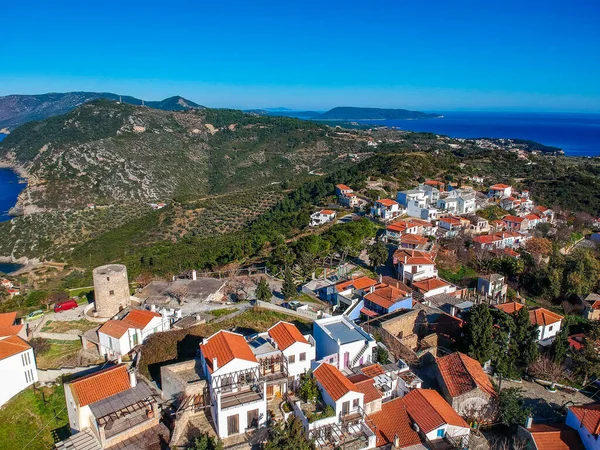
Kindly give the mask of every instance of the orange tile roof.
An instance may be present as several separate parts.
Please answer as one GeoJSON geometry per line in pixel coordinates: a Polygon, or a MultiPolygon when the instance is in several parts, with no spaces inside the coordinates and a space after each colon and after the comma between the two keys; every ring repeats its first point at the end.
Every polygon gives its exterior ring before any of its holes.
{"type": "Polygon", "coordinates": [[[375,285],[379,283],[377,281],[365,276],[361,276],[363,277],[359,277],[337,284],[336,287],[337,291],[340,292],[345,290],[352,286],[356,289],[362,290],[375,285]]]}
{"type": "Polygon", "coordinates": [[[297,342],[307,344],[309,344],[305,338],[300,332],[296,326],[290,323],[281,321],[269,329],[268,332],[269,336],[276,342],[279,349],[284,350],[297,342]]]}
{"type": "Polygon", "coordinates": [[[216,358],[218,367],[222,367],[234,359],[240,359],[252,362],[257,362],[256,358],[245,339],[242,335],[222,330],[208,338],[206,343],[200,345],[200,349],[205,359],[208,368],[211,373],[213,372],[213,359],[216,358]]]}
{"type": "Polygon", "coordinates": [[[362,368],[361,370],[363,374],[370,378],[373,378],[379,375],[381,375],[385,374],[385,372],[381,366],[380,364],[373,364],[362,368]]]}
{"type": "Polygon", "coordinates": [[[540,326],[544,326],[553,324],[558,322],[562,320],[563,316],[560,315],[541,307],[532,309],[529,311],[531,323],[540,326]]]}
{"type": "Polygon", "coordinates": [[[405,403],[409,414],[423,432],[428,433],[445,424],[461,427],[468,428],[469,426],[458,414],[441,396],[437,391],[429,389],[415,389],[403,397],[405,403]]]}
{"type": "Polygon", "coordinates": [[[496,242],[501,240],[500,238],[494,235],[481,235],[473,237],[473,241],[482,244],[486,244],[496,242]]]}
{"type": "Polygon", "coordinates": [[[512,314],[520,310],[524,305],[520,303],[514,302],[509,302],[501,304],[493,306],[496,308],[503,311],[508,314],[512,314]]]}
{"type": "Polygon", "coordinates": [[[428,292],[432,290],[440,288],[446,286],[450,286],[450,284],[438,278],[432,278],[420,281],[413,282],[413,286],[417,288],[422,291],[428,292]]]}
{"type": "Polygon", "coordinates": [[[109,320],[102,325],[97,332],[102,333],[114,338],[119,339],[126,334],[129,328],[130,328],[129,324],[123,321],[113,320],[109,320]]]}
{"type": "Polygon", "coordinates": [[[335,367],[326,363],[321,363],[313,373],[315,377],[322,387],[335,402],[349,392],[360,392],[356,386],[335,367]]]}
{"type": "Polygon", "coordinates": [[[359,392],[362,392],[364,395],[364,399],[363,401],[365,404],[381,399],[383,395],[379,391],[374,385],[374,380],[370,379],[354,383],[359,392]]]}
{"type": "Polygon", "coordinates": [[[401,243],[416,244],[422,245],[427,243],[428,239],[422,236],[414,234],[405,234],[401,236],[400,241],[401,243]]]}
{"type": "Polygon", "coordinates": [[[400,261],[400,262],[404,264],[411,265],[435,265],[435,263],[430,257],[426,256],[427,257],[415,257],[407,258],[406,262],[400,261]]]}
{"type": "Polygon", "coordinates": [[[339,190],[344,191],[348,190],[352,191],[352,189],[346,185],[342,184],[335,185],[339,190]]]}
{"type": "Polygon", "coordinates": [[[600,435],[600,403],[595,403],[593,404],[584,405],[578,406],[573,406],[569,408],[569,411],[573,413],[580,422],[583,427],[591,434],[595,436],[600,435]]]}
{"type": "Polygon", "coordinates": [[[428,258],[431,262],[425,263],[413,262],[415,263],[406,262],[409,264],[434,264],[430,253],[428,252],[418,250],[406,249],[399,248],[394,252],[393,257],[397,262],[403,262],[405,258],[409,261],[414,259],[414,260],[418,261],[418,258],[428,258]]]}
{"type": "Polygon", "coordinates": [[[147,310],[132,310],[123,320],[123,322],[127,322],[132,328],[136,328],[143,329],[148,325],[153,318],[162,316],[158,313],[147,310]]]}
{"type": "Polygon", "coordinates": [[[397,222],[387,225],[386,230],[389,230],[395,232],[404,232],[408,227],[407,223],[402,221],[401,222],[397,222]]]}
{"type": "Polygon", "coordinates": [[[436,186],[444,185],[445,183],[440,181],[432,180],[428,180],[424,182],[425,185],[436,186]]]}
{"type": "Polygon", "coordinates": [[[508,215],[503,218],[503,221],[509,222],[522,223],[525,219],[526,218],[509,215],[508,215]]]}
{"type": "Polygon", "coordinates": [[[396,200],[388,199],[380,199],[375,202],[387,207],[390,207],[394,205],[398,205],[398,202],[394,201],[396,200]]]}
{"type": "Polygon", "coordinates": [[[493,397],[496,397],[496,392],[487,375],[478,361],[460,352],[455,352],[437,360],[438,369],[445,384],[448,389],[450,396],[455,397],[462,395],[478,388],[493,397]]]}
{"type": "Polygon", "coordinates": [[[17,313],[15,312],[10,312],[8,313],[4,313],[0,314],[0,327],[5,327],[12,326],[15,322],[17,313]]]}
{"type": "Polygon", "coordinates": [[[531,435],[534,441],[537,450],[584,450],[585,448],[577,431],[561,423],[559,424],[533,424],[528,431],[531,435]]]}
{"type": "Polygon", "coordinates": [[[394,443],[395,435],[399,437],[400,448],[415,446],[421,444],[421,440],[418,433],[413,429],[411,420],[407,412],[407,408],[403,398],[396,398],[396,399],[383,403],[380,411],[369,415],[376,427],[376,444],[377,448],[394,443]]]}
{"type": "Polygon", "coordinates": [[[335,213],[335,211],[326,209],[320,211],[320,214],[326,215],[330,215],[335,213]]]}
{"type": "Polygon", "coordinates": [[[366,315],[364,316],[373,317],[377,317],[379,314],[365,307],[363,307],[362,309],[361,307],[360,313],[366,315]]]}
{"type": "Polygon", "coordinates": [[[390,307],[394,304],[399,300],[403,299],[407,296],[405,292],[395,287],[382,284],[378,287],[371,293],[365,296],[366,299],[386,309],[390,307]]]}
{"type": "Polygon", "coordinates": [[[503,190],[510,187],[509,185],[499,183],[499,184],[492,185],[490,188],[490,190],[503,190]]]}
{"type": "Polygon", "coordinates": [[[4,337],[0,337],[0,360],[16,355],[25,351],[32,347],[25,341],[19,337],[15,335],[4,337]]]}
{"type": "Polygon", "coordinates": [[[461,221],[459,218],[453,217],[445,217],[440,219],[440,222],[444,222],[448,223],[452,225],[461,225],[461,221]]]}
{"type": "Polygon", "coordinates": [[[524,217],[527,218],[529,220],[538,220],[542,219],[537,215],[532,213],[530,214],[528,214],[524,217]]]}
{"type": "Polygon", "coordinates": [[[85,406],[99,401],[124,391],[131,388],[127,367],[123,364],[101,370],[92,374],[79,378],[69,383],[73,396],[80,406],[85,406]]]}
{"type": "Polygon", "coordinates": [[[18,335],[21,331],[23,329],[24,325],[14,325],[10,326],[5,326],[7,327],[0,326],[0,337],[11,336],[18,335]]]}

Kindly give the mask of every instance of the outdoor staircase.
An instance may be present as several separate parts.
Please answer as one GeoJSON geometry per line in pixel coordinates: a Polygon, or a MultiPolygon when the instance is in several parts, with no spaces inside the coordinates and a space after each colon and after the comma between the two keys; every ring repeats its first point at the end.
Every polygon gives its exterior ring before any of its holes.
{"type": "Polygon", "coordinates": [[[354,358],[353,358],[351,362],[350,367],[354,367],[356,364],[369,348],[369,344],[367,340],[365,344],[366,345],[364,345],[354,358]]]}

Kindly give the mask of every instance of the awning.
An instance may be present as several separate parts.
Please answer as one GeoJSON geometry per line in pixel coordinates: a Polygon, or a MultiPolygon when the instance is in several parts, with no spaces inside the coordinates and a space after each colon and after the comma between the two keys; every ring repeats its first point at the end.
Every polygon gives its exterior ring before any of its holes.
{"type": "Polygon", "coordinates": [[[369,317],[377,317],[378,315],[377,313],[367,308],[363,307],[360,311],[360,313],[365,315],[369,317]]]}

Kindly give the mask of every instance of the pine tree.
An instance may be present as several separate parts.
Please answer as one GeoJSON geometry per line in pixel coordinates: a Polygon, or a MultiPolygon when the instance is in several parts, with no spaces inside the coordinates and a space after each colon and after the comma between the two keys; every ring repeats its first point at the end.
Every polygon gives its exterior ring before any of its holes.
{"type": "Polygon", "coordinates": [[[523,370],[529,366],[532,363],[537,360],[539,352],[538,345],[538,330],[536,326],[531,324],[528,307],[524,306],[514,315],[515,329],[513,340],[517,346],[516,363],[517,367],[523,370]]]}
{"type": "Polygon", "coordinates": [[[568,336],[569,334],[569,328],[566,324],[560,331],[557,335],[552,345],[551,351],[553,360],[557,363],[561,364],[565,361],[569,348],[568,336]]]}
{"type": "Polygon", "coordinates": [[[493,322],[489,307],[485,304],[479,304],[472,307],[468,317],[465,333],[465,340],[468,344],[468,353],[472,358],[476,359],[482,364],[490,360],[495,354],[495,344],[493,340],[493,322]]]}
{"type": "Polygon", "coordinates": [[[367,251],[371,265],[376,269],[386,263],[388,256],[388,252],[387,248],[383,242],[378,241],[369,247],[367,251]]]}
{"type": "Polygon", "coordinates": [[[261,278],[258,284],[256,291],[256,298],[261,301],[268,302],[270,301],[272,297],[272,293],[267,282],[265,278],[261,278]]]}
{"type": "Polygon", "coordinates": [[[282,287],[282,295],[286,301],[291,299],[297,295],[297,288],[294,281],[293,274],[290,268],[287,266],[284,272],[284,277],[282,287]]]}

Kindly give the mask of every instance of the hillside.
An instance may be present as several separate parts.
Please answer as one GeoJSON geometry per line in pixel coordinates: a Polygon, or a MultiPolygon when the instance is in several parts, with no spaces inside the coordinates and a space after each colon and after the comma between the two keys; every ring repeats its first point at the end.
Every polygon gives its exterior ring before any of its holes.
{"type": "Polygon", "coordinates": [[[442,117],[438,114],[432,114],[402,109],[365,108],[353,107],[337,107],[317,116],[311,117],[311,119],[320,120],[406,120],[429,119],[442,117]]]}
{"type": "MultiPolygon", "coordinates": [[[[29,121],[42,120],[50,117],[67,113],[80,105],[96,99],[105,99],[117,101],[121,98],[122,102],[134,105],[141,105],[143,100],[129,96],[121,96],[111,93],[83,92],[70,92],[66,93],[52,93],[37,95],[11,95],[0,97],[0,129],[12,129],[29,121]]],[[[195,108],[203,108],[202,106],[178,96],[158,101],[146,101],[144,105],[156,109],[180,111],[195,108]]]]}

